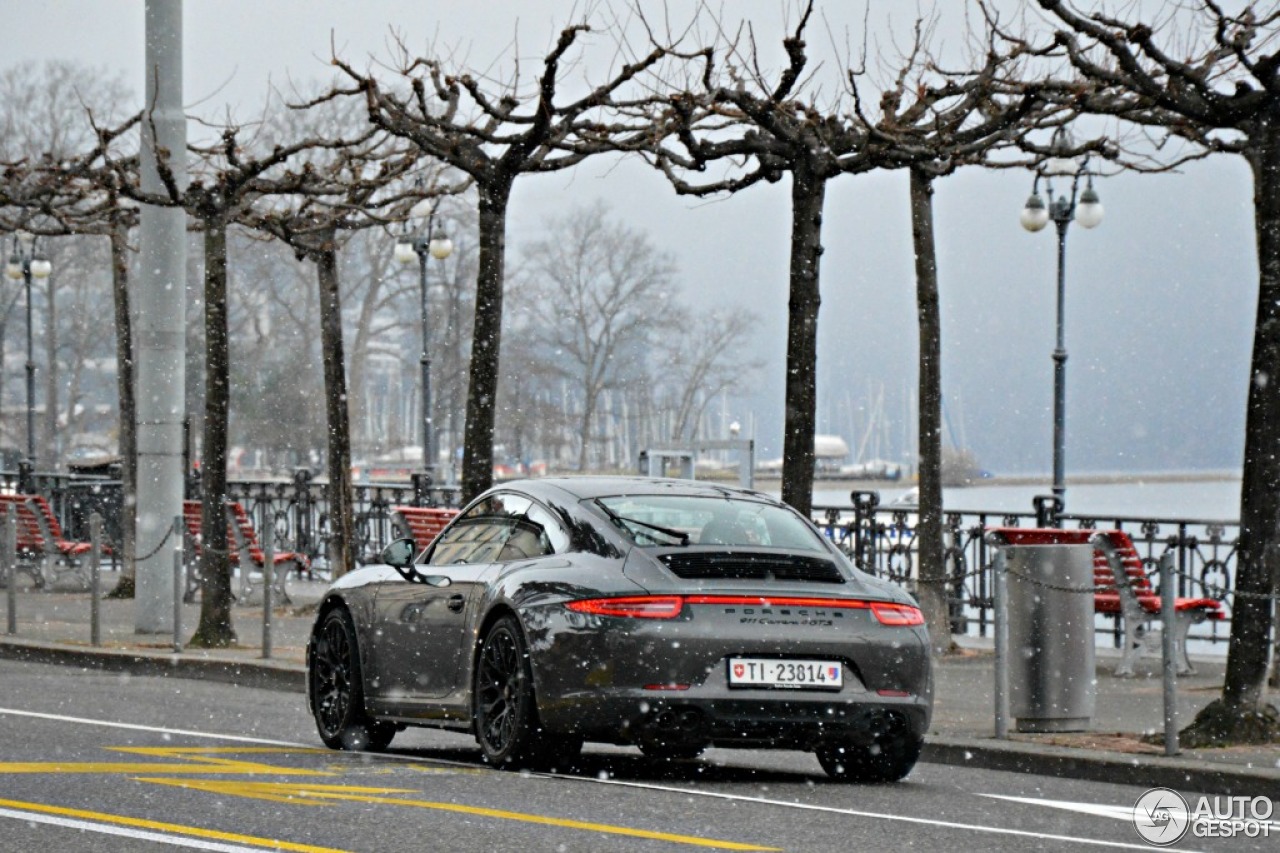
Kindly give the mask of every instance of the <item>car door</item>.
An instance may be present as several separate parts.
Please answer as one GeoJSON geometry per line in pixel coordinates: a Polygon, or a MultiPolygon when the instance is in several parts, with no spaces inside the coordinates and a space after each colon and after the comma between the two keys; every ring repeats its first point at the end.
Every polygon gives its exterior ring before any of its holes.
{"type": "Polygon", "coordinates": [[[529,500],[517,495],[497,495],[473,507],[448,527],[420,558],[417,567],[421,574],[449,580],[442,586],[397,580],[380,584],[375,597],[375,617],[377,660],[369,680],[371,699],[409,708],[414,704],[446,697],[463,681],[459,676],[472,636],[474,610],[482,596],[485,584],[496,574],[509,539],[516,535],[529,500]]]}

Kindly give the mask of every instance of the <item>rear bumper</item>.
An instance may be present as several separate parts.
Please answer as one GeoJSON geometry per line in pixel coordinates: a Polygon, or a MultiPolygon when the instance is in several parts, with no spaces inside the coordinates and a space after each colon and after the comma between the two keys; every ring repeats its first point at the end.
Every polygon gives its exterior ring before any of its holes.
{"type": "Polygon", "coordinates": [[[648,741],[677,744],[812,750],[824,744],[871,743],[887,730],[906,730],[916,739],[923,739],[931,716],[928,699],[908,697],[887,701],[785,697],[713,698],[675,694],[661,696],[639,693],[626,696],[583,695],[540,706],[541,718],[545,728],[589,740],[617,743],[641,743],[648,741]]]}
{"type": "Polygon", "coordinates": [[[657,620],[580,617],[554,605],[525,616],[541,723],[549,730],[595,741],[638,744],[648,740],[706,745],[812,749],[824,743],[871,742],[888,728],[922,738],[930,723],[933,686],[927,632],[917,627],[889,627],[876,623],[869,612],[777,614],[770,618],[794,620],[787,624],[763,624],[759,614],[705,608],[688,619],[657,620]],[[842,661],[845,675],[839,691],[729,687],[728,658],[737,655],[842,661]]]}

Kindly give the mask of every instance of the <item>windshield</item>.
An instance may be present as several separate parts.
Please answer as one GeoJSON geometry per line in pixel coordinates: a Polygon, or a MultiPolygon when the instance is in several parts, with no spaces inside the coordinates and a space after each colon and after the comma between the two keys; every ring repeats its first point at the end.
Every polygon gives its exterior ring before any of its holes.
{"type": "Polygon", "coordinates": [[[664,546],[708,545],[739,547],[770,547],[821,552],[825,550],[819,537],[797,514],[787,508],[753,500],[739,499],[731,496],[709,497],[662,495],[629,495],[602,498],[597,501],[618,527],[637,544],[643,546],[664,546]]]}

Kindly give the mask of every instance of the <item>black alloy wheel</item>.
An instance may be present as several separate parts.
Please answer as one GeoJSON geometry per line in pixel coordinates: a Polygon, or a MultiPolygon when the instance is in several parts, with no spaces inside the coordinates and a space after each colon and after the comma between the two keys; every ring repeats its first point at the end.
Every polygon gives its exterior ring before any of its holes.
{"type": "Polygon", "coordinates": [[[336,608],[327,613],[313,636],[309,678],[310,697],[318,732],[325,745],[332,749],[359,751],[383,751],[389,744],[397,731],[394,725],[369,719],[363,711],[363,695],[359,657],[352,618],[344,608],[336,608]]]}
{"type": "Polygon", "coordinates": [[[856,744],[852,743],[828,745],[817,750],[816,755],[825,772],[834,779],[847,782],[880,783],[896,782],[906,777],[918,761],[924,742],[912,733],[906,723],[897,718],[891,718],[870,744],[856,744]]]}
{"type": "Polygon", "coordinates": [[[527,647],[517,620],[511,616],[504,616],[493,625],[485,636],[478,656],[474,681],[474,718],[475,734],[485,761],[497,767],[548,769],[568,766],[581,749],[582,740],[571,737],[553,738],[542,731],[538,719],[527,647]]]}

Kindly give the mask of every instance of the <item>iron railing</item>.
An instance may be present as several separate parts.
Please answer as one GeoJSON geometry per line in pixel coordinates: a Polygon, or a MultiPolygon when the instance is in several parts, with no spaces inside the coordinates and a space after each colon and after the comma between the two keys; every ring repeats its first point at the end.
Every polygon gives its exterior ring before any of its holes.
{"type": "MultiPolygon", "coordinates": [[[[1046,513],[1041,505],[1036,513],[944,512],[944,558],[953,633],[989,636],[993,626],[993,564],[996,548],[987,541],[986,533],[993,527],[1052,526],[1074,529],[1117,529],[1129,533],[1158,591],[1158,563],[1164,554],[1173,552],[1178,597],[1211,598],[1222,602],[1226,618],[1200,623],[1188,638],[1212,643],[1228,641],[1230,630],[1231,594],[1238,550],[1239,526],[1237,522],[1146,517],[1046,513]]],[[[814,521],[863,571],[902,585],[914,593],[918,584],[915,506],[880,506],[875,492],[853,492],[851,507],[814,507],[814,521]]],[[[1118,615],[1099,617],[1100,630],[1111,633],[1118,646],[1123,633],[1118,615]]]]}
{"type": "MultiPolygon", "coordinates": [[[[1205,597],[1222,601],[1227,619],[1204,622],[1189,635],[1192,640],[1223,642],[1229,638],[1232,583],[1236,570],[1239,523],[1226,521],[1057,514],[1048,509],[1054,526],[1088,529],[1120,529],[1129,533],[1156,583],[1158,562],[1164,554],[1173,551],[1180,597],[1205,597]]],[[[814,523],[864,571],[900,584],[914,593],[917,585],[916,508],[905,506],[880,506],[875,492],[853,492],[851,506],[815,506],[814,523]]],[[[996,550],[985,538],[990,527],[1042,526],[1047,522],[1044,505],[1036,513],[944,512],[944,550],[953,632],[988,637],[993,627],[993,562],[996,550]]],[[[258,531],[272,530],[276,549],[306,553],[319,573],[329,566],[330,508],[325,484],[314,480],[310,471],[301,468],[291,479],[229,482],[229,497],[244,504],[258,531]]],[[[431,486],[420,479],[407,483],[356,484],[354,488],[355,553],[360,562],[370,562],[395,535],[390,511],[395,505],[458,506],[460,495],[457,487],[431,486]]],[[[104,538],[119,544],[121,493],[119,480],[89,476],[35,473],[34,489],[48,499],[69,538],[87,541],[89,517],[94,511],[104,516],[104,538]]],[[[1118,644],[1122,634],[1118,616],[1107,616],[1100,622],[1118,644]]],[[[18,487],[18,474],[0,471],[0,490],[12,491],[18,487]]]]}

